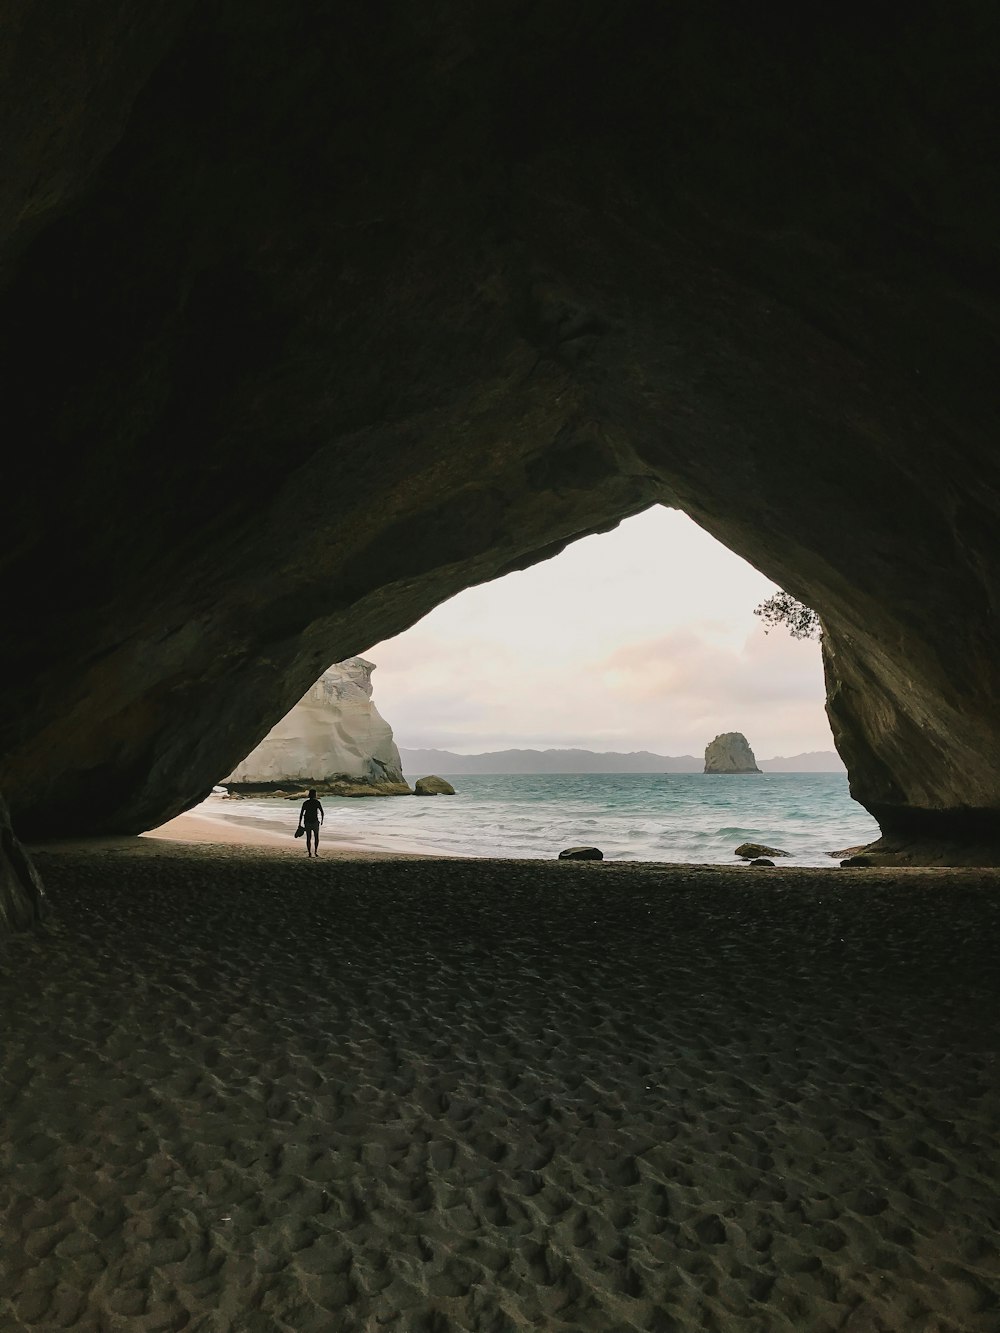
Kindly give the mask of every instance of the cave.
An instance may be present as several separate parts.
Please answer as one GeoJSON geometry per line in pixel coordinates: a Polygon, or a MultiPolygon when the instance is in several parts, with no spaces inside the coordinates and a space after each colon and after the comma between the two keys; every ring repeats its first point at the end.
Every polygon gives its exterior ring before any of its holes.
{"type": "MultiPolygon", "coordinates": [[[[752,6],[732,0],[369,0],[4,1],[0,294],[5,442],[0,500],[4,632],[0,679],[0,1004],[3,1020],[0,1321],[9,1327],[431,1330],[763,1328],[997,1330],[997,935],[1000,832],[997,417],[1000,23],[987,1],[752,6]],[[459,590],[526,567],[657,503],[676,507],[822,617],[829,718],[854,793],[881,824],[880,865],[830,870],[417,858],[309,860],[291,849],[158,847],[137,835],[200,801],[331,664],[401,631],[459,590]],[[44,845],[55,833],[90,839],[84,849],[44,845]]],[[[649,571],[658,591],[684,571],[649,571]]]]}
{"type": "Polygon", "coordinates": [[[1000,839],[997,406],[998,295],[997,22],[987,4],[750,8],[735,3],[485,0],[480,5],[139,3],[78,5],[69,24],[49,5],[7,4],[9,61],[5,78],[2,312],[6,453],[2,494],[6,649],[0,671],[0,783],[17,835],[140,833],[198,802],[329,665],[401,630],[457,591],[535,562],[654,503],[675,506],[822,616],[829,717],[856,796],[880,821],[887,850],[944,845],[953,859],[986,858],[1000,839]]]}

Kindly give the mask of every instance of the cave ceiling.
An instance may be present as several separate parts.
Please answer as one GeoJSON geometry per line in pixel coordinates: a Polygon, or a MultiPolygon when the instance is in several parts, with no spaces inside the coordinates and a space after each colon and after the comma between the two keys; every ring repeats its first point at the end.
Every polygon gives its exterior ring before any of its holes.
{"type": "MultiPolygon", "coordinates": [[[[1000,808],[997,615],[998,39],[993,5],[756,8],[734,3],[273,4],[87,3],[66,20],[52,3],[0,3],[5,27],[0,321],[6,442],[2,504],[5,647],[0,674],[0,782],[18,829],[37,834],[57,811],[64,831],[140,831],[189,806],[246,754],[327,665],[401,630],[453,593],[544,557],[655,502],[677,506],[824,617],[830,717],[855,790],[888,830],[994,828],[1000,808]]],[[[666,597],[683,570],[650,569],[650,595],[666,597]]]]}

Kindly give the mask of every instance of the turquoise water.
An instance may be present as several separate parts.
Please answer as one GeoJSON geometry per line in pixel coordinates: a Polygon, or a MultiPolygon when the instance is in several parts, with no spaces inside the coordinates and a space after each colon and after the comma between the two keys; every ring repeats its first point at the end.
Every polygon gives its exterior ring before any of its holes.
{"type": "MultiPolygon", "coordinates": [[[[563,848],[580,843],[599,846],[607,859],[699,863],[734,863],[734,847],[745,841],[764,842],[793,854],[785,864],[832,865],[828,852],[875,839],[880,831],[872,816],[850,798],[846,774],[769,774],[738,776],[691,774],[607,774],[496,776],[455,776],[455,797],[324,799],[329,836],[381,848],[472,856],[552,858],[563,848]]],[[[219,801],[211,813],[260,818],[291,831],[297,819],[297,806],[280,800],[219,801]]]]}

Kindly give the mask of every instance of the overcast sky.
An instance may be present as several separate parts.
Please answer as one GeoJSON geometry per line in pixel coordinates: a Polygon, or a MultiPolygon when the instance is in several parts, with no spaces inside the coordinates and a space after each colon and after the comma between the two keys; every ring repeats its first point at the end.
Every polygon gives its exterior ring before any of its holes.
{"type": "Polygon", "coordinates": [[[463,753],[512,748],[578,747],[600,751],[648,750],[668,755],[700,754],[720,731],[742,730],[759,758],[834,748],[823,706],[824,690],[818,643],[793,641],[782,629],[765,635],[752,611],[776,586],[677,511],[656,508],[622,523],[614,532],[583,539],[552,560],[455,596],[405,633],[374,646],[363,655],[375,662],[374,701],[403,748],[435,747],[463,753]]]}

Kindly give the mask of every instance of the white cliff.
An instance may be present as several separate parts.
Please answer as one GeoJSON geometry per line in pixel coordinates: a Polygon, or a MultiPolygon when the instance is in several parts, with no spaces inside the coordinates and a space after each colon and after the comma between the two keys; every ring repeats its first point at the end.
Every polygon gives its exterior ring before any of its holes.
{"type": "Polygon", "coordinates": [[[727,774],[757,773],[761,771],[758,767],[753,753],[744,735],[738,732],[719,734],[706,748],[704,773],[727,774]]]}
{"type": "Polygon", "coordinates": [[[372,700],[371,674],[375,664],[356,656],[331,666],[253,751],[223,781],[223,785],[312,785],[325,787],[350,785],[359,789],[341,794],[396,794],[385,789],[398,786],[400,793],[409,791],[403,780],[400,757],[389,724],[382,718],[372,700]]]}

